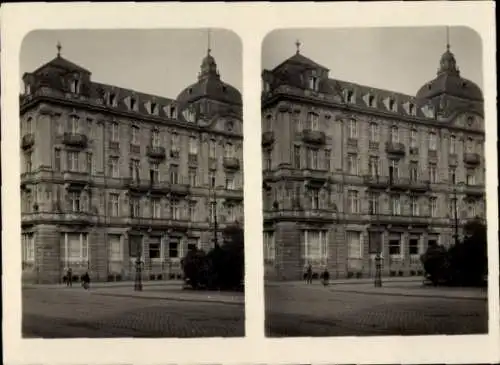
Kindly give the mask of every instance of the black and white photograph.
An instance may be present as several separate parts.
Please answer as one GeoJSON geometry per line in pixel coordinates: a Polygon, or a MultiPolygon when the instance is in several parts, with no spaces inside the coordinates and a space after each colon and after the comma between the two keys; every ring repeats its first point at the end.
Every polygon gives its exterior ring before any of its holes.
{"type": "Polygon", "coordinates": [[[410,27],[318,29],[280,29],[269,33],[263,41],[261,110],[262,120],[263,226],[266,337],[488,334],[486,185],[485,124],[495,122],[484,119],[482,44],[481,36],[470,28],[443,25],[434,27],[410,27]]]}
{"type": "Polygon", "coordinates": [[[242,82],[242,46],[238,35],[226,29],[200,29],[158,30],[39,30],[29,33],[23,40],[20,58],[21,83],[20,112],[22,275],[22,334],[25,338],[185,337],[244,337],[244,252],[242,82]]]}

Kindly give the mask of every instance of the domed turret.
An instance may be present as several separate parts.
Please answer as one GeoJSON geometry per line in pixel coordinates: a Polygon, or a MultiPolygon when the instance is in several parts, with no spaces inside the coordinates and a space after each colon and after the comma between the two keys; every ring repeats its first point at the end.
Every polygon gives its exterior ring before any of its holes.
{"type": "Polygon", "coordinates": [[[447,45],[447,49],[441,57],[440,62],[440,66],[437,72],[437,77],[430,81],[420,88],[416,95],[417,99],[423,101],[432,99],[438,96],[446,95],[472,101],[483,101],[483,96],[479,87],[471,81],[461,77],[454,54],[450,50],[449,44],[447,45]]]}

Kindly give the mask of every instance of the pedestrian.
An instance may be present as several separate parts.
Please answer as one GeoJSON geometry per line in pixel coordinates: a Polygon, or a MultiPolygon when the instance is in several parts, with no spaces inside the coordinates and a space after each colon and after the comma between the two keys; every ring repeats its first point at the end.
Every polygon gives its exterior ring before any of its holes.
{"type": "Polygon", "coordinates": [[[329,273],[326,267],[322,275],[323,279],[323,284],[325,287],[329,285],[329,273]]]}
{"type": "Polygon", "coordinates": [[[90,281],[90,277],[88,273],[89,272],[85,272],[81,279],[82,283],[82,287],[87,290],[89,289],[90,281]]]}
{"type": "Polygon", "coordinates": [[[72,287],[72,276],[73,276],[71,267],[69,267],[67,271],[66,278],[67,276],[66,281],[66,285],[70,287],[72,287]]]}
{"type": "Polygon", "coordinates": [[[313,274],[312,270],[312,266],[313,265],[309,264],[307,270],[307,282],[308,284],[312,284],[312,278],[313,274]]]}

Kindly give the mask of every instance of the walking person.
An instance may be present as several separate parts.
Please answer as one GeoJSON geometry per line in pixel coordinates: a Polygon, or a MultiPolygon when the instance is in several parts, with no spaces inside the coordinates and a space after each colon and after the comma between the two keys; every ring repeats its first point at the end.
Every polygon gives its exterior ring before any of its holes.
{"type": "Polygon", "coordinates": [[[329,273],[326,267],[322,275],[323,283],[323,284],[325,287],[329,285],[329,273]]]}
{"type": "Polygon", "coordinates": [[[81,279],[82,283],[82,287],[87,290],[89,289],[90,283],[90,277],[87,271],[82,277],[81,279]]]}
{"type": "Polygon", "coordinates": [[[70,287],[72,287],[72,278],[73,276],[71,267],[69,268],[68,269],[66,275],[66,285],[70,287]]]}
{"type": "Polygon", "coordinates": [[[312,270],[312,266],[313,265],[309,264],[307,270],[307,282],[308,284],[312,284],[312,278],[313,274],[312,270]]]}

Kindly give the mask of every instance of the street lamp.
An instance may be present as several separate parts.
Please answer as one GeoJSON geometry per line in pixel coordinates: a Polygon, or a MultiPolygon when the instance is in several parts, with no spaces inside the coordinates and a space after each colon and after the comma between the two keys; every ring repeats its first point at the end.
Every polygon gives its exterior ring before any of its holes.
{"type": "Polygon", "coordinates": [[[217,206],[216,193],[215,186],[213,186],[212,189],[213,194],[213,198],[211,202],[212,211],[213,219],[213,234],[214,248],[218,246],[218,237],[217,235],[218,231],[217,210],[217,206]]]}
{"type": "MultiPolygon", "coordinates": [[[[382,287],[382,248],[383,250],[382,244],[382,240],[380,227],[379,208],[379,202],[376,203],[375,209],[377,224],[379,228],[377,234],[376,250],[375,263],[375,274],[374,287],[382,287]]],[[[390,179],[392,183],[392,168],[390,168],[390,179]]],[[[377,195],[376,197],[377,201],[379,198],[377,195]]]]}
{"type": "Polygon", "coordinates": [[[455,245],[458,245],[459,238],[458,231],[458,216],[457,197],[456,178],[456,177],[455,173],[452,174],[452,178],[454,189],[454,208],[453,206],[454,212],[454,226],[455,232],[454,236],[455,240],[455,245]]]}
{"type": "Polygon", "coordinates": [[[142,250],[139,250],[135,263],[136,275],[135,274],[134,290],[137,291],[142,291],[143,289],[142,276],[143,265],[143,261],[141,260],[142,250]]]}

